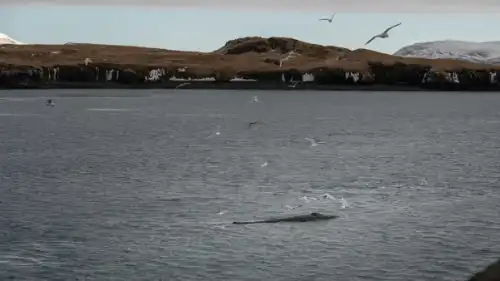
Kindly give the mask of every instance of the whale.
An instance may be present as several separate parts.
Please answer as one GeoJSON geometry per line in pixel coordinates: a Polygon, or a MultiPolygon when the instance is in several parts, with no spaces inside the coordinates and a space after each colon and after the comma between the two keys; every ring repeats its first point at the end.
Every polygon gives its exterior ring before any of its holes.
{"type": "Polygon", "coordinates": [[[278,218],[271,218],[266,220],[252,221],[236,221],[232,223],[235,224],[251,224],[268,223],[291,222],[309,222],[314,221],[329,220],[334,219],[339,217],[335,215],[324,215],[320,213],[314,212],[309,214],[304,215],[290,216],[278,218]]]}

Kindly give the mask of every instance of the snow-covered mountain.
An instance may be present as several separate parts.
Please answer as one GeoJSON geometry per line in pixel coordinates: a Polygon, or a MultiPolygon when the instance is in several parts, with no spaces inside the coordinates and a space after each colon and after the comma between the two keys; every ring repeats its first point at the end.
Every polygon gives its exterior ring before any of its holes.
{"type": "Polygon", "coordinates": [[[479,63],[496,64],[500,64],[500,41],[484,42],[454,41],[456,40],[445,40],[441,41],[437,41],[418,43],[404,47],[393,54],[397,56],[410,57],[417,57],[434,59],[441,58],[454,59],[479,63]]]}
{"type": "Polygon", "coordinates": [[[18,45],[23,44],[23,43],[14,39],[13,39],[7,35],[3,33],[0,33],[0,45],[9,44],[14,44],[18,45]]]}

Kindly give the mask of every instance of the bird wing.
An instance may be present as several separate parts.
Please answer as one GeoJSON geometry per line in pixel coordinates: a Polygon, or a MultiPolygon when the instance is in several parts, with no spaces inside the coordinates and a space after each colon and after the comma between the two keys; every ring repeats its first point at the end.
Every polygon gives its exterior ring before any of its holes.
{"type": "Polygon", "coordinates": [[[330,20],[334,20],[333,19],[335,15],[335,13],[331,16],[330,20]]]}
{"type": "Polygon", "coordinates": [[[305,140],[310,141],[308,142],[314,143],[315,141],[313,139],[309,138],[306,137],[305,140]]]}
{"type": "Polygon", "coordinates": [[[376,35],[374,36],[369,40],[364,44],[367,45],[372,42],[375,38],[379,37],[379,35],[376,35]]]}
{"type": "Polygon", "coordinates": [[[320,21],[324,21],[324,20],[328,21],[330,19],[325,18],[322,18],[318,20],[320,21]]]}
{"type": "Polygon", "coordinates": [[[383,33],[386,33],[392,29],[402,24],[403,23],[399,23],[397,24],[392,26],[386,29],[383,33]]]}

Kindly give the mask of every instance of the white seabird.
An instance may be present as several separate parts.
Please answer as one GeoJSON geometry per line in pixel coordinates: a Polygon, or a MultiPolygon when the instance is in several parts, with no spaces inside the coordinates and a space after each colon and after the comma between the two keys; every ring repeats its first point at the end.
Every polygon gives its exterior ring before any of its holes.
{"type": "Polygon", "coordinates": [[[290,85],[289,83],[288,86],[290,88],[295,88],[299,82],[295,81],[290,81],[290,85]]]}
{"type": "Polygon", "coordinates": [[[316,141],[316,140],[309,138],[306,137],[305,140],[308,140],[306,141],[310,142],[311,146],[318,146],[320,144],[325,144],[325,142],[316,141]]]}
{"type": "Polygon", "coordinates": [[[254,103],[259,102],[260,102],[258,98],[258,96],[254,96],[250,102],[254,103]]]}
{"type": "Polygon", "coordinates": [[[402,24],[403,23],[399,23],[397,24],[392,26],[388,28],[380,34],[374,36],[364,44],[367,45],[372,42],[375,38],[380,38],[384,39],[389,37],[389,36],[388,32],[392,29],[402,24]]]}
{"type": "Polygon", "coordinates": [[[329,18],[322,18],[318,20],[321,21],[329,21],[327,22],[332,23],[332,21],[335,15],[335,13],[329,18]]]}
{"type": "Polygon", "coordinates": [[[325,193],[323,196],[323,198],[328,199],[335,200],[335,197],[328,193],[325,193]]]}

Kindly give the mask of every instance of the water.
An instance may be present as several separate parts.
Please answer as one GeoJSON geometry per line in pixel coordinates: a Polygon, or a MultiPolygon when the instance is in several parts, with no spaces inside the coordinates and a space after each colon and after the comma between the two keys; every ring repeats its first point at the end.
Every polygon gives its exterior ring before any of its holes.
{"type": "Polygon", "coordinates": [[[3,91],[0,95],[0,280],[190,280],[463,280],[500,256],[500,188],[500,95],[476,93],[384,93],[200,91],[3,91]],[[315,223],[240,226],[229,222],[281,215],[308,213],[313,211],[340,215],[340,219],[315,223]],[[322,199],[306,204],[300,197],[319,197],[326,193],[346,200],[344,209],[341,200],[322,199]],[[304,137],[316,138],[327,143],[311,147],[304,137]],[[53,98],[57,106],[45,107],[46,98],[53,98]],[[251,121],[262,121],[260,125],[247,128],[251,121]],[[248,103],[257,94],[261,103],[248,103]],[[292,211],[284,206],[305,205],[292,211]]]}

